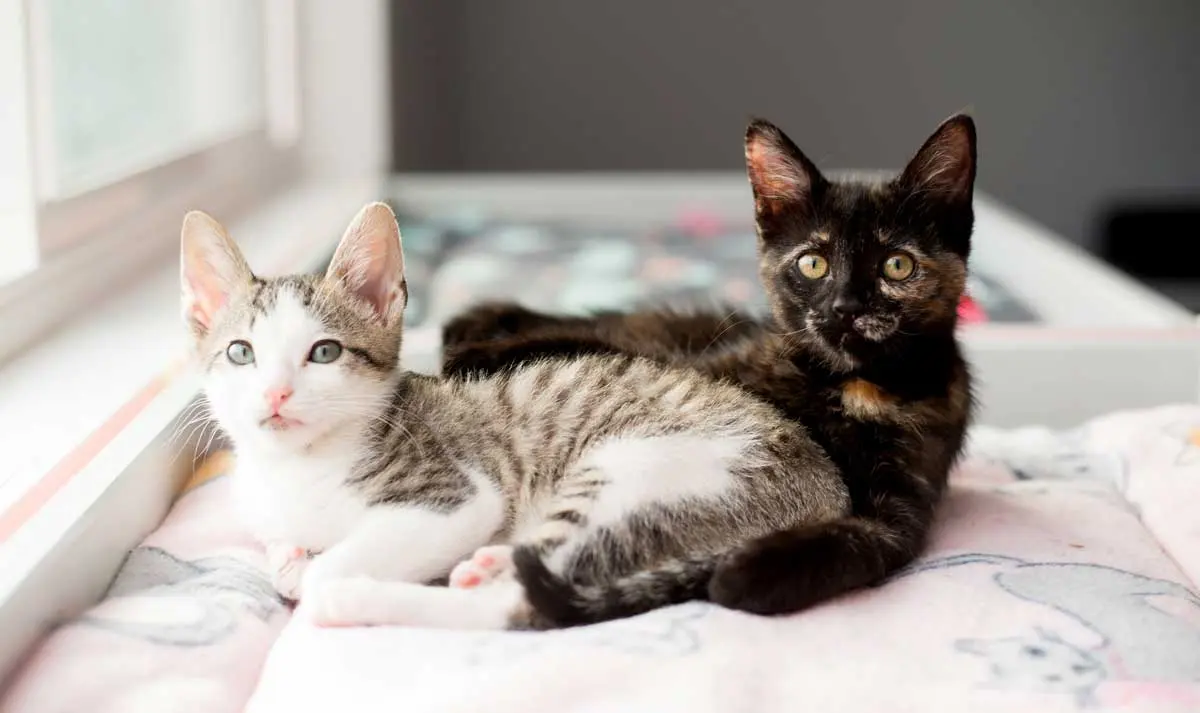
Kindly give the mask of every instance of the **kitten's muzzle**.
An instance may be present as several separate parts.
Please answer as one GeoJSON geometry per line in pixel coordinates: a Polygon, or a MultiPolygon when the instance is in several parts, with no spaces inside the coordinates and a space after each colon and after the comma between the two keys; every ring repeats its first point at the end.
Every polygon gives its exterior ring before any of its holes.
{"type": "Polygon", "coordinates": [[[865,304],[859,299],[853,295],[844,293],[837,296],[832,302],[830,311],[833,318],[846,322],[853,322],[855,318],[862,314],[865,308],[865,304]]]}
{"type": "Polygon", "coordinates": [[[865,315],[856,318],[853,322],[853,331],[870,341],[875,342],[883,341],[894,334],[898,328],[900,322],[895,316],[865,315]]]}
{"type": "Polygon", "coordinates": [[[261,420],[259,425],[264,429],[276,431],[283,431],[298,427],[303,426],[303,422],[275,413],[261,420]]]}

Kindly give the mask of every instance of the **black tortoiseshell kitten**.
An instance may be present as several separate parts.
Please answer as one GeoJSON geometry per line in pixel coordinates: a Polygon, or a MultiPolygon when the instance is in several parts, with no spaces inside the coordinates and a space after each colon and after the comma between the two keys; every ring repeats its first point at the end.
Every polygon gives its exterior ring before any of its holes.
{"type": "Polygon", "coordinates": [[[733,608],[765,614],[789,613],[847,591],[879,582],[921,553],[950,470],[961,449],[972,406],[969,374],[955,337],[958,303],[964,288],[973,221],[972,196],[977,164],[974,121],[960,114],[942,123],[897,178],[883,182],[829,180],[775,125],[755,120],[746,134],[746,158],[755,201],[761,279],[769,295],[772,317],[764,323],[729,315],[656,311],[577,318],[547,316],[512,304],[482,304],[446,325],[444,372],[492,371],[544,355],[624,351],[685,365],[738,382],[804,424],[835,462],[852,495],[853,515],[842,520],[774,533],[727,556],[709,583],[710,600],[733,608]]]}

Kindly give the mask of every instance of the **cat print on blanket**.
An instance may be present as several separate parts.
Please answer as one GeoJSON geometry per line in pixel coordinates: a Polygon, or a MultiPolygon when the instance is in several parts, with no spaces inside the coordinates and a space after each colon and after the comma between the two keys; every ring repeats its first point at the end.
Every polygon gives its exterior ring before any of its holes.
{"type": "Polygon", "coordinates": [[[213,414],[236,448],[233,488],[240,513],[267,548],[277,587],[320,624],[401,624],[470,628],[557,628],[633,615],[659,606],[706,597],[710,578],[722,556],[769,532],[833,521],[849,512],[849,495],[834,466],[801,425],[739,387],[631,355],[545,359],[490,377],[437,378],[403,371],[399,363],[407,290],[400,236],[394,215],[385,204],[366,206],[347,228],[325,276],[255,276],[222,226],[203,213],[188,213],[182,229],[182,302],[213,414]],[[450,587],[425,586],[432,580],[449,576],[450,587]]]}
{"type": "Polygon", "coordinates": [[[982,657],[989,663],[992,680],[990,684],[998,687],[1046,693],[1060,693],[1072,696],[1080,707],[1086,707],[1095,703],[1095,688],[1107,678],[1104,666],[1093,652],[1065,641],[1053,632],[1035,626],[1034,633],[998,639],[961,639],[955,642],[956,650],[982,657]]]}
{"type": "Polygon", "coordinates": [[[1192,421],[1169,424],[1164,431],[1164,435],[1180,444],[1180,449],[1175,461],[1176,466],[1189,466],[1200,463],[1200,427],[1192,421]]]}
{"type": "Polygon", "coordinates": [[[237,558],[219,556],[186,561],[159,547],[143,546],[133,549],[126,558],[106,595],[105,605],[81,617],[80,624],[95,627],[162,645],[191,647],[215,644],[231,634],[237,625],[236,607],[264,621],[283,611],[283,602],[259,569],[237,558]],[[144,605],[153,599],[160,604],[171,602],[174,606],[155,606],[147,610],[144,605]],[[212,597],[215,592],[225,596],[212,597]]]}
{"type": "Polygon", "coordinates": [[[972,457],[980,458],[1003,465],[1020,481],[1047,481],[1082,480],[1105,484],[1125,493],[1129,474],[1125,457],[1120,452],[1099,450],[1089,446],[1090,435],[1085,427],[1062,432],[1040,427],[1029,427],[1011,430],[977,425],[970,434],[967,450],[972,457]]]}
{"type": "Polygon", "coordinates": [[[701,649],[701,636],[699,627],[715,609],[712,605],[693,602],[655,612],[651,615],[625,619],[594,627],[578,627],[535,636],[521,633],[499,632],[482,633],[465,648],[469,664],[475,666],[508,665],[522,657],[534,655],[584,655],[595,650],[606,650],[620,654],[658,659],[693,655],[701,649]]]}
{"type": "Polygon", "coordinates": [[[988,661],[990,680],[984,685],[1071,695],[1081,708],[1092,705],[1102,684],[1121,681],[1163,685],[1200,682],[1200,605],[1200,596],[1179,583],[1149,577],[1098,564],[1063,562],[1030,562],[1002,555],[962,554],[922,562],[898,576],[965,567],[997,568],[991,580],[1004,592],[1024,601],[1045,606],[1064,616],[1063,631],[1080,624],[1091,636],[1092,644],[1076,643],[1059,631],[1041,628],[992,639],[959,639],[955,645],[962,652],[988,661]]]}

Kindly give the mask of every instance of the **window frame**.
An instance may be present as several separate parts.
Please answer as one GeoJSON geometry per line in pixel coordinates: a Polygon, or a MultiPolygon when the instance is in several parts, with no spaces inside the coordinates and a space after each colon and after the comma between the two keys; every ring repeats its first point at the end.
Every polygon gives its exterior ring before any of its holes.
{"type": "MultiPolygon", "coordinates": [[[[180,207],[210,210],[232,229],[252,263],[270,271],[296,271],[328,257],[347,221],[363,204],[384,196],[391,149],[387,18],[390,7],[385,0],[365,0],[351,4],[261,0],[280,20],[268,22],[267,72],[292,67],[294,82],[267,85],[269,121],[265,134],[274,146],[287,146],[286,159],[271,167],[277,181],[252,196],[220,184],[217,193],[190,200],[176,192],[167,197],[180,207]],[[246,206],[236,215],[221,205],[246,206]]],[[[180,471],[190,468],[192,449],[181,450],[172,423],[193,397],[196,383],[170,367],[161,349],[148,357],[135,347],[122,377],[140,369],[152,383],[121,396],[96,397],[84,388],[72,392],[89,413],[82,433],[55,438],[49,452],[75,463],[70,474],[57,465],[31,473],[18,497],[36,503],[6,527],[13,533],[0,541],[0,611],[0,680],[4,680],[44,632],[83,611],[105,590],[125,553],[157,526],[173,499],[180,471]],[[165,381],[166,392],[150,388],[165,381]],[[81,466],[78,451],[88,453],[81,466]]],[[[175,309],[145,295],[164,295],[177,284],[179,213],[166,206],[152,205],[153,212],[125,225],[117,222],[18,280],[0,285],[0,346],[8,357],[26,343],[26,353],[7,362],[0,355],[0,373],[33,385],[49,383],[66,370],[85,375],[93,371],[87,350],[107,344],[154,338],[156,345],[183,331],[175,309]]],[[[29,0],[0,3],[0,20],[19,19],[29,0]]],[[[25,414],[22,403],[0,398],[0,409],[25,414]]],[[[43,397],[32,387],[24,395],[24,403],[43,397]]],[[[13,115],[0,106],[0,128],[13,115]]],[[[0,22],[0,39],[11,36],[0,22]]],[[[412,334],[405,344],[421,342],[412,334]]]]}
{"type": "MultiPolygon", "coordinates": [[[[80,193],[54,200],[43,200],[44,185],[38,180],[39,162],[50,155],[44,149],[27,156],[29,176],[24,225],[34,232],[10,240],[33,240],[38,259],[34,267],[0,284],[0,365],[84,309],[89,302],[116,291],[177,247],[178,216],[196,207],[233,219],[293,182],[301,164],[300,67],[298,54],[301,10],[296,0],[267,0],[262,3],[265,122],[80,193]]],[[[38,0],[22,0],[9,6],[1,19],[17,21],[22,44],[19,60],[24,78],[24,94],[16,100],[24,115],[22,144],[35,148],[47,140],[49,116],[38,106],[47,88],[34,85],[49,75],[35,66],[46,61],[44,48],[33,47],[38,0]]]]}

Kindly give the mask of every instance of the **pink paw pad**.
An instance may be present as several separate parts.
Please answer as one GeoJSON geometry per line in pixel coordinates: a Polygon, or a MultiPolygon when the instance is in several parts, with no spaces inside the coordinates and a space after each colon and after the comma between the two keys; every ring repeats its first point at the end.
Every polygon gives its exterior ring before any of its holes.
{"type": "Polygon", "coordinates": [[[486,583],[508,576],[512,571],[511,547],[504,545],[493,545],[479,548],[471,558],[457,564],[450,574],[449,586],[459,588],[474,588],[486,583]]]}

